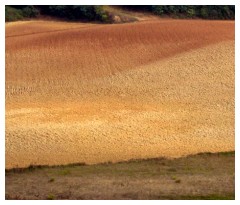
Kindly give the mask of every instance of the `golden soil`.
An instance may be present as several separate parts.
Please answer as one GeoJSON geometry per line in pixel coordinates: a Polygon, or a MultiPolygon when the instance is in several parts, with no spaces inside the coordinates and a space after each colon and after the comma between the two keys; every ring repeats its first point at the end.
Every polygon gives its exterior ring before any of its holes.
{"type": "Polygon", "coordinates": [[[162,157],[176,157],[201,152],[234,151],[234,21],[169,20],[152,20],[143,22],[113,25],[101,25],[36,21],[20,23],[6,24],[6,168],[23,167],[33,164],[47,164],[52,165],[79,162],[94,163],[127,160],[133,158],[162,157]]]}

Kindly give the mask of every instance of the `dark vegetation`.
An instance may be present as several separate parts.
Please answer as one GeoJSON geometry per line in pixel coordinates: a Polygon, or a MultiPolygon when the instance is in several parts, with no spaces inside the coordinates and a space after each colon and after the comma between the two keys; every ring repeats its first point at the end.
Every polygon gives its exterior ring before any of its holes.
{"type": "MultiPolygon", "coordinates": [[[[76,21],[76,20],[95,21],[107,23],[113,23],[111,13],[104,9],[104,6],[84,5],[44,5],[32,6],[34,5],[24,6],[19,5],[17,6],[12,5],[5,7],[5,22],[21,20],[23,19],[34,18],[40,15],[46,15],[64,19],[76,21]]],[[[210,6],[202,5],[195,5],[197,6],[189,5],[139,5],[115,6],[124,9],[143,12],[147,12],[153,14],[164,17],[181,18],[191,18],[214,19],[235,19],[235,5],[208,5],[210,6]]]]}
{"type": "Polygon", "coordinates": [[[103,6],[93,6],[83,5],[85,6],[77,5],[70,6],[60,5],[56,5],[30,6],[23,6],[17,5],[19,6],[6,6],[5,9],[5,21],[14,21],[21,20],[27,18],[32,18],[36,17],[41,14],[42,15],[46,15],[64,19],[67,20],[79,20],[94,21],[107,22],[108,18],[108,14],[104,11],[103,6]]]}
{"type": "Polygon", "coordinates": [[[38,9],[33,6],[6,6],[5,9],[5,20],[6,22],[13,21],[21,20],[25,18],[32,18],[36,17],[40,14],[38,9]]]}
{"type": "Polygon", "coordinates": [[[102,6],[93,6],[83,5],[85,6],[78,5],[68,6],[60,5],[58,6],[38,6],[39,9],[42,14],[63,18],[70,20],[77,20],[82,19],[80,20],[95,21],[99,21],[103,22],[107,21],[107,17],[108,17],[102,6]]]}
{"type": "Polygon", "coordinates": [[[175,18],[192,18],[213,19],[235,19],[235,6],[233,5],[138,5],[134,6],[120,6],[127,9],[129,9],[139,11],[141,11],[150,12],[156,15],[163,16],[167,16],[175,18]]]}

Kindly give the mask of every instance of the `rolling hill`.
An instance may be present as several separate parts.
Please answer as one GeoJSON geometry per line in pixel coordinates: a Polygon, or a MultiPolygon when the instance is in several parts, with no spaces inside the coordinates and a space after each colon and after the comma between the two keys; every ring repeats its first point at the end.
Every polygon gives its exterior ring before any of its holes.
{"type": "Polygon", "coordinates": [[[213,152],[234,150],[234,34],[235,21],[226,21],[154,19],[135,23],[105,25],[101,24],[56,22],[50,21],[33,21],[6,23],[6,168],[21,167],[39,164],[55,165],[82,162],[90,164],[111,161],[115,162],[135,158],[168,157],[178,157],[201,152],[213,152]]]}

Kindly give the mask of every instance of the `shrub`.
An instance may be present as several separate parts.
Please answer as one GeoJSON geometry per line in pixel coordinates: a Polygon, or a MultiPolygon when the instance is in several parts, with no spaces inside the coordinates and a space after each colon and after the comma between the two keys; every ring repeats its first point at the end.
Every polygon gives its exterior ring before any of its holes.
{"type": "Polygon", "coordinates": [[[38,10],[33,6],[28,6],[24,8],[23,7],[22,12],[24,17],[29,18],[37,17],[39,14],[39,10],[38,10]]]}
{"type": "Polygon", "coordinates": [[[61,6],[55,5],[51,5],[53,6],[46,6],[42,7],[43,14],[44,13],[53,16],[64,18],[71,20],[87,20],[92,21],[97,20],[105,22],[108,20],[108,16],[106,12],[104,11],[102,6],[75,5],[71,6],[65,6],[59,5],[61,6]]]}
{"type": "Polygon", "coordinates": [[[15,21],[23,19],[23,14],[22,10],[18,9],[8,6],[6,6],[5,9],[5,20],[6,22],[15,21]]]}
{"type": "Polygon", "coordinates": [[[196,14],[194,9],[193,8],[189,8],[187,11],[187,16],[191,18],[195,16],[195,14],[196,14]]]}
{"type": "Polygon", "coordinates": [[[47,7],[45,11],[47,15],[48,14],[52,16],[65,17],[66,15],[66,6],[65,6],[59,5],[61,6],[45,6],[47,7]]]}
{"type": "Polygon", "coordinates": [[[47,196],[47,200],[54,200],[55,198],[56,197],[52,194],[50,194],[47,196]]]}
{"type": "Polygon", "coordinates": [[[222,19],[221,13],[214,9],[212,9],[209,14],[209,17],[212,19],[222,19]]]}
{"type": "Polygon", "coordinates": [[[204,7],[200,9],[200,17],[204,18],[208,18],[208,9],[205,7],[204,7]]]}
{"type": "Polygon", "coordinates": [[[105,10],[104,12],[103,6],[94,6],[95,18],[95,20],[98,20],[104,22],[109,22],[109,16],[105,10]]]}
{"type": "Polygon", "coordinates": [[[89,20],[93,20],[95,19],[95,15],[94,6],[71,6],[66,9],[69,10],[69,13],[71,13],[71,16],[68,17],[71,19],[76,20],[80,19],[89,20]]]}
{"type": "Polygon", "coordinates": [[[162,15],[164,13],[164,9],[163,6],[152,6],[152,10],[154,14],[158,15],[162,15]]]}
{"type": "Polygon", "coordinates": [[[109,16],[107,14],[103,14],[101,17],[101,21],[104,22],[109,22],[109,16]]]}

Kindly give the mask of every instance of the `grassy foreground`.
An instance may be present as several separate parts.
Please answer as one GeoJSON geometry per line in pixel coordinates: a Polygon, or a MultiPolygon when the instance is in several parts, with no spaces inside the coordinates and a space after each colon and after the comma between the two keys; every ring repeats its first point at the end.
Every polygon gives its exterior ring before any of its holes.
{"type": "Polygon", "coordinates": [[[114,163],[107,163],[94,165],[76,164],[61,166],[50,167],[46,166],[31,166],[27,168],[6,170],[6,199],[88,199],[190,199],[188,200],[203,199],[215,200],[217,199],[226,200],[235,199],[235,152],[223,152],[219,153],[203,153],[175,159],[167,159],[163,158],[138,160],[131,160],[126,162],[114,163]]]}

